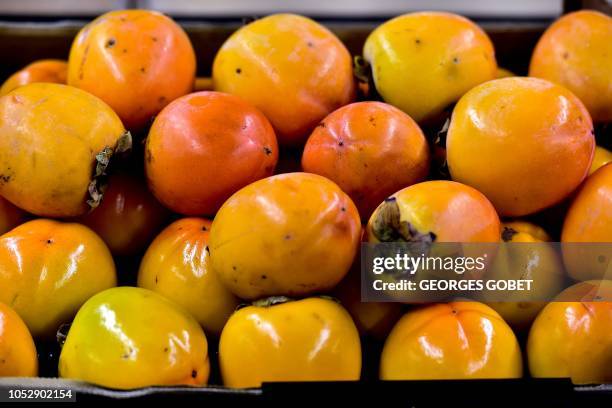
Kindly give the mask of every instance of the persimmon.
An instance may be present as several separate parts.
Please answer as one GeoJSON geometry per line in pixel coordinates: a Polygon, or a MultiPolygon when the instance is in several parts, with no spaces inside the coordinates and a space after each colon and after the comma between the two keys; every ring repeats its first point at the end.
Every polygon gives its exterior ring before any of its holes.
{"type": "Polygon", "coordinates": [[[241,298],[252,299],[275,295],[298,296],[330,290],[343,278],[350,268],[358,248],[361,227],[358,211],[349,197],[333,182],[321,176],[307,173],[289,173],[269,177],[250,184],[237,192],[224,203],[213,221],[209,244],[212,268],[231,291],[241,298]]]}
{"type": "Polygon", "coordinates": [[[438,12],[417,12],[396,17],[382,24],[370,34],[365,43],[363,53],[365,60],[370,64],[375,88],[385,101],[404,111],[419,123],[434,120],[447,107],[458,100],[463,94],[476,85],[495,78],[497,74],[497,66],[492,42],[484,31],[468,19],[455,14],[438,12]]]}
{"type": "Polygon", "coordinates": [[[551,25],[544,33],[538,42],[532,56],[528,75],[549,80],[564,86],[578,96],[588,109],[594,121],[599,122],[607,122],[612,121],[612,88],[609,83],[612,73],[612,18],[602,13],[592,10],[583,10],[564,15],[551,25]]]}
{"type": "Polygon", "coordinates": [[[103,194],[99,181],[114,153],[123,146],[125,140],[130,140],[120,120],[110,107],[101,100],[85,91],[70,86],[48,83],[33,83],[18,88],[0,98],[0,194],[21,209],[39,216],[52,217],[68,217],[79,216],[98,204],[103,194]]]}
{"type": "Polygon", "coordinates": [[[495,311],[482,303],[474,302],[454,302],[447,304],[435,304],[423,307],[407,312],[394,327],[386,341],[381,355],[380,378],[386,380],[474,379],[495,378],[520,378],[522,374],[522,359],[519,344],[512,330],[495,311]]]}
{"type": "Polygon", "coordinates": [[[454,108],[447,136],[447,159],[452,179],[475,187],[488,197],[502,216],[520,216],[530,214],[551,206],[565,199],[585,178],[590,168],[595,146],[592,121],[588,112],[580,100],[569,91],[562,87],[541,79],[520,77],[512,77],[490,81],[474,88],[464,95],[454,108]]]}
{"type": "MultiPolygon", "coordinates": [[[[439,180],[419,183],[400,190],[383,201],[368,220],[365,237],[369,243],[404,243],[411,250],[426,249],[427,257],[457,257],[460,252],[465,256],[490,258],[488,253],[494,254],[495,246],[482,246],[464,245],[460,243],[490,243],[499,241],[500,220],[491,203],[478,191],[468,186],[456,182],[439,180]],[[446,245],[433,245],[437,243],[450,243],[446,245]]],[[[388,298],[404,302],[413,303],[430,302],[443,299],[447,294],[443,291],[418,290],[408,294],[389,290],[384,292],[388,298]]],[[[418,268],[413,277],[413,281],[417,282],[438,279],[444,275],[451,279],[458,275],[439,268],[418,268]]],[[[486,270],[486,262],[484,268],[474,268],[462,276],[465,278],[480,278],[486,270]]],[[[397,282],[397,276],[393,274],[383,274],[380,279],[389,283],[397,282]]]]}
{"type": "Polygon", "coordinates": [[[234,192],[254,181],[272,175],[278,159],[278,149],[274,131],[270,123],[260,111],[237,96],[216,92],[197,92],[175,100],[158,115],[151,128],[145,145],[145,168],[149,186],[156,197],[167,207],[176,212],[187,215],[213,215],[234,192]]]}
{"type": "Polygon", "coordinates": [[[41,82],[66,84],[67,78],[67,62],[63,60],[50,59],[34,61],[12,75],[4,82],[0,88],[0,96],[4,95],[16,88],[30,83],[41,82]]]}
{"type": "Polygon", "coordinates": [[[609,278],[609,266],[611,251],[605,244],[612,242],[612,163],[602,167],[589,176],[577,194],[570,206],[564,221],[561,237],[563,244],[563,257],[569,275],[576,280],[585,280],[609,278]]]}
{"type": "Polygon", "coordinates": [[[0,237],[0,300],[14,309],[22,318],[35,338],[53,339],[61,324],[70,322],[81,305],[95,293],[114,286],[116,282],[115,266],[110,252],[102,240],[90,229],[80,224],[62,222],[44,219],[38,219],[22,224],[0,237]]]}
{"type": "Polygon", "coordinates": [[[263,382],[318,381],[342,381],[359,380],[361,368],[361,351],[359,335],[350,316],[338,303],[328,299],[316,298],[307,298],[278,304],[264,300],[236,311],[229,319],[223,330],[219,345],[219,362],[224,385],[234,388],[260,387],[263,382]]]}
{"type": "Polygon", "coordinates": [[[168,216],[168,212],[147,189],[145,181],[140,178],[126,174],[118,173],[111,176],[101,204],[83,217],[78,220],[97,233],[105,242],[114,255],[132,255],[144,249],[159,231],[168,216]]]}
{"type": "Polygon", "coordinates": [[[290,14],[276,14],[254,21],[239,29],[228,38],[215,57],[212,74],[214,89],[240,96],[260,109],[273,124],[281,145],[301,145],[319,122],[328,114],[336,109],[353,101],[355,97],[355,85],[353,77],[351,56],[340,40],[325,27],[306,17],[290,14]]]}
{"type": "Polygon", "coordinates": [[[429,165],[429,148],[420,127],[407,115],[393,106],[379,102],[359,102],[342,107],[329,115],[318,125],[309,138],[304,149],[302,164],[304,171],[325,176],[338,184],[351,198],[359,210],[361,218],[366,220],[382,200],[402,188],[423,180],[428,173],[429,165]]]}
{"type": "Polygon", "coordinates": [[[119,287],[106,290],[90,298],[79,310],[69,330],[59,358],[59,377],[83,381],[110,388],[123,389],[141,388],[146,386],[179,385],[201,386],[207,382],[210,371],[207,339],[202,329],[191,315],[173,302],[158,294],[146,289],[131,287],[119,287]]]}
{"type": "Polygon", "coordinates": [[[37,376],[38,370],[37,351],[32,337],[27,327],[17,313],[5,304],[0,301],[0,377],[33,377],[37,376]]]}
{"type": "Polygon", "coordinates": [[[594,301],[593,293],[605,291],[605,299],[612,300],[612,281],[598,281],[596,282],[582,282],[567,289],[558,296],[559,301],[549,303],[540,313],[531,327],[527,344],[527,354],[531,376],[538,378],[562,377],[569,378],[575,383],[581,384],[594,383],[608,383],[612,381],[612,329],[612,301],[594,301]]]}
{"type": "Polygon", "coordinates": [[[141,261],[138,276],[138,286],[155,291],[180,305],[196,319],[208,334],[218,336],[227,320],[238,305],[238,299],[224,286],[211,266],[208,250],[208,244],[211,221],[206,219],[191,217],[176,221],[163,230],[150,245],[141,261]]]}
{"type": "Polygon", "coordinates": [[[503,280],[522,279],[530,279],[534,281],[533,289],[528,293],[535,301],[527,301],[521,298],[525,293],[507,292],[507,300],[503,302],[487,302],[487,305],[496,310],[513,329],[520,331],[527,330],[539,312],[545,305],[545,300],[554,298],[563,288],[566,276],[561,255],[556,248],[548,244],[551,238],[546,231],[537,225],[524,221],[503,222],[501,236],[502,240],[508,244],[500,245],[493,262],[488,272],[491,279],[503,280]]]}
{"type": "Polygon", "coordinates": [[[413,242],[499,242],[500,220],[493,206],[485,196],[471,187],[456,182],[439,180],[422,182],[398,191],[381,203],[371,216],[365,233],[369,242],[394,242],[398,241],[413,242]]]}
{"type": "Polygon", "coordinates": [[[158,12],[147,10],[116,10],[104,14],[82,28],[77,35],[71,47],[68,63],[68,84],[85,90],[99,97],[112,107],[129,130],[139,130],[146,126],[159,111],[173,100],[192,91],[195,81],[196,62],[194,50],[188,37],[181,27],[170,18],[158,12]]]}

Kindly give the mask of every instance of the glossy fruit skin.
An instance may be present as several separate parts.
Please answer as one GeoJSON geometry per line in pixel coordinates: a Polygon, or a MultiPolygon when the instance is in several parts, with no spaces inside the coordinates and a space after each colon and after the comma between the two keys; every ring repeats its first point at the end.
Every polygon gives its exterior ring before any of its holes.
{"type": "Polygon", "coordinates": [[[454,180],[473,186],[488,197],[502,216],[520,216],[530,214],[551,206],[563,200],[585,179],[591,164],[595,145],[593,133],[593,125],[588,112],[578,98],[564,88],[541,79],[520,77],[513,77],[495,80],[475,87],[462,97],[454,109],[447,137],[447,160],[451,176],[454,180]],[[535,111],[532,106],[541,106],[535,111]]]}
{"type": "Polygon", "coordinates": [[[458,100],[463,94],[476,85],[495,78],[497,71],[493,45],[484,31],[471,21],[455,14],[436,12],[418,12],[399,16],[382,24],[369,35],[364,46],[364,58],[370,63],[376,89],[385,101],[401,109],[419,123],[436,118],[447,107],[458,100]]]}
{"type": "Polygon", "coordinates": [[[15,205],[36,215],[48,217],[68,217],[82,215],[90,208],[85,201],[89,198],[88,191],[96,162],[96,155],[107,147],[114,149],[125,130],[120,120],[107,104],[87,92],[65,85],[45,83],[35,83],[20,87],[0,98],[0,171],[1,177],[0,194],[15,205]]]}
{"type": "Polygon", "coordinates": [[[584,10],[564,15],[547,29],[540,39],[533,53],[530,65],[529,75],[549,80],[565,87],[577,95],[588,109],[594,121],[599,122],[607,122],[612,121],[612,88],[609,81],[612,75],[612,18],[600,12],[589,10],[584,10]]]}
{"type": "Polygon", "coordinates": [[[41,82],[66,84],[67,78],[67,62],[62,60],[50,59],[36,61],[26,66],[12,75],[4,82],[0,88],[0,96],[5,95],[16,88],[30,83],[41,82]]]}
{"type": "Polygon", "coordinates": [[[35,377],[38,373],[38,366],[37,353],[35,345],[31,335],[27,327],[17,313],[5,304],[0,302],[0,377],[35,377]]]}
{"type": "Polygon", "coordinates": [[[83,217],[79,221],[93,230],[103,239],[112,253],[119,256],[133,255],[144,249],[152,240],[161,228],[168,216],[168,212],[153,196],[146,187],[144,181],[131,175],[119,173],[111,176],[108,187],[105,192],[103,201],[99,206],[83,217]]]}
{"type": "Polygon", "coordinates": [[[612,162],[612,153],[604,148],[599,146],[596,146],[592,163],[589,172],[589,176],[597,170],[607,164],[612,162]]]}
{"type": "Polygon", "coordinates": [[[570,243],[607,243],[612,242],[612,164],[607,164],[588,177],[571,204],[566,216],[563,226],[561,241],[568,244],[563,247],[564,261],[569,275],[576,280],[602,279],[606,276],[608,264],[597,261],[600,249],[596,246],[578,245],[570,243]]]}
{"type": "Polygon", "coordinates": [[[86,26],[77,34],[70,51],[68,73],[68,84],[85,90],[97,96],[110,105],[129,130],[138,130],[149,124],[151,119],[165,106],[175,99],[190,92],[194,87],[196,66],[195,54],[189,39],[181,27],[168,17],[158,12],[147,10],[120,10],[109,12],[97,18],[86,26]]]}
{"type": "Polygon", "coordinates": [[[87,301],[79,311],[69,331],[59,359],[59,377],[85,381],[110,388],[129,389],[157,385],[202,385],[207,382],[210,371],[207,340],[203,331],[194,318],[174,303],[160,295],[146,289],[131,287],[118,287],[101,292],[87,301]]]}
{"type": "MultiPolygon", "coordinates": [[[[529,334],[527,346],[527,354],[530,372],[533,377],[569,377],[574,383],[581,384],[594,383],[592,384],[608,383],[612,381],[612,363],[610,352],[612,345],[612,302],[567,301],[549,303],[540,313],[533,324],[529,334]]],[[[611,292],[612,282],[599,280],[598,284],[606,284],[609,297],[611,292]]],[[[566,292],[576,290],[570,287],[559,296],[563,297],[566,292]]],[[[588,282],[582,282],[577,285],[583,285],[588,282]]]]}
{"type": "Polygon", "coordinates": [[[0,197],[0,234],[3,234],[9,231],[26,220],[27,214],[23,211],[17,207],[12,204],[4,198],[0,197]]]}
{"type": "Polygon", "coordinates": [[[155,291],[183,307],[199,322],[207,334],[218,336],[227,320],[238,305],[238,300],[229,290],[224,287],[210,265],[210,260],[207,248],[211,224],[210,220],[199,218],[183,218],[173,223],[161,232],[150,245],[141,262],[138,277],[138,286],[155,291]]]}
{"type": "Polygon", "coordinates": [[[217,92],[199,92],[182,97],[168,105],[156,118],[150,130],[145,149],[145,169],[150,189],[162,204],[176,212],[187,215],[213,215],[234,192],[256,180],[272,175],[278,159],[278,149],[274,131],[266,117],[255,107],[236,96],[217,92]]]}
{"type": "MultiPolygon", "coordinates": [[[[554,247],[545,244],[553,239],[539,226],[528,222],[520,221],[503,222],[502,227],[502,241],[512,244],[499,247],[490,270],[488,271],[490,279],[531,279],[537,283],[529,295],[534,298],[547,299],[553,298],[563,289],[566,278],[563,262],[560,255],[554,247]],[[525,243],[531,245],[523,245],[519,243],[525,243]]],[[[486,304],[495,310],[512,328],[518,332],[527,330],[541,309],[545,306],[546,302],[532,301],[523,301],[513,298],[512,292],[508,292],[508,302],[486,302],[486,304]]],[[[519,297],[525,296],[519,293],[519,297]]]]}
{"type": "Polygon", "coordinates": [[[224,385],[233,388],[261,387],[262,382],[323,381],[358,380],[360,376],[361,366],[361,349],[359,335],[348,313],[337,303],[331,300],[319,298],[308,298],[266,307],[250,306],[240,309],[231,316],[222,333],[219,346],[219,359],[224,385]]]}
{"type": "Polygon", "coordinates": [[[324,177],[307,173],[288,173],[270,177],[253,183],[234,194],[220,209],[213,222],[209,244],[212,266],[224,284],[236,295],[245,299],[254,299],[274,295],[298,296],[323,292],[332,288],[342,279],[349,269],[357,251],[361,232],[359,214],[351,199],[335,184],[324,177]]]}
{"type": "Polygon", "coordinates": [[[213,82],[215,90],[240,96],[260,109],[270,120],[276,131],[280,145],[301,145],[319,122],[332,111],[353,101],[355,97],[355,83],[353,77],[351,56],[340,40],[325,27],[305,17],[291,14],[276,14],[255,21],[241,28],[226,40],[216,56],[213,65],[213,82]]]}
{"type": "Polygon", "coordinates": [[[454,302],[446,304],[435,304],[419,308],[406,313],[395,326],[386,341],[381,355],[380,378],[384,380],[476,379],[495,378],[520,378],[522,374],[522,363],[520,347],[512,330],[494,310],[483,304],[476,302],[454,302]]]}
{"type": "Polygon", "coordinates": [[[480,192],[468,186],[456,182],[439,180],[422,182],[398,191],[378,207],[369,220],[366,231],[367,240],[372,243],[380,242],[374,227],[377,219],[386,203],[395,202],[399,208],[401,222],[407,222],[421,234],[427,234],[434,233],[434,242],[499,242],[500,224],[499,218],[492,205],[480,192]]]}
{"type": "Polygon", "coordinates": [[[358,208],[362,219],[367,219],[382,200],[400,189],[421,181],[426,177],[429,169],[429,147],[421,129],[409,116],[393,106],[379,102],[358,102],[343,107],[328,115],[315,129],[307,141],[302,158],[302,166],[304,171],[324,176],[337,183],[351,198],[358,208]]]}
{"type": "Polygon", "coordinates": [[[80,224],[62,222],[44,219],[37,219],[23,224],[0,237],[0,301],[10,306],[21,316],[35,338],[53,338],[61,324],[69,322],[82,304],[93,295],[116,284],[115,267],[110,252],[102,240],[90,229],[80,224]]]}

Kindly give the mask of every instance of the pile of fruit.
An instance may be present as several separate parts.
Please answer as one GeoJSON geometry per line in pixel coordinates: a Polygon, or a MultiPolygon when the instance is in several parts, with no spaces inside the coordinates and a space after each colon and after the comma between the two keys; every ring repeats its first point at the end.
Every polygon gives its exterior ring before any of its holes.
{"type": "MultiPolygon", "coordinates": [[[[606,129],[612,118],[612,18],[595,11],[581,11],[563,16],[546,30],[532,56],[528,77],[518,77],[497,67],[494,48],[486,33],[470,20],[450,13],[411,13],[389,20],[371,32],[356,63],[340,40],[324,26],[302,16],[284,14],[268,16],[245,25],[228,38],[215,56],[211,80],[196,79],[196,58],[189,38],[173,20],[154,11],[112,11],[87,24],[76,36],[67,61],[37,61],[7,79],[0,91],[0,364],[0,376],[37,376],[37,345],[58,336],[62,343],[58,376],[120,389],[157,385],[204,385],[218,361],[222,384],[231,387],[256,387],[267,381],[358,380],[362,374],[363,338],[384,340],[378,374],[381,379],[569,377],[576,383],[612,382],[612,302],[494,303],[464,302],[411,305],[360,301],[359,242],[612,242],[612,163],[606,129]],[[130,281],[130,271],[116,271],[115,259],[145,252],[133,270],[133,286],[116,286],[130,281]],[[297,150],[302,163],[291,160],[297,150]]],[[[570,293],[588,293],[593,280],[605,280],[605,267],[584,268],[579,254],[541,253],[528,272],[558,289],[568,276],[576,282],[570,293]]],[[[516,275],[525,274],[525,262],[516,259],[516,275]]],[[[612,282],[601,282],[601,290],[611,290],[612,282]]]]}

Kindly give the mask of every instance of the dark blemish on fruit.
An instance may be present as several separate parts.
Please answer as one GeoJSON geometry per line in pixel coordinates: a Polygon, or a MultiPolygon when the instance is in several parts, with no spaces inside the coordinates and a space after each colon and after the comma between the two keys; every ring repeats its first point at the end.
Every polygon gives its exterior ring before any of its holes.
{"type": "Polygon", "coordinates": [[[235,272],[237,270],[236,266],[232,265],[232,268],[235,272]]]}
{"type": "Polygon", "coordinates": [[[265,275],[261,275],[261,279],[263,280],[267,279],[267,276],[265,275]]]}
{"type": "Polygon", "coordinates": [[[152,39],[153,42],[157,42],[157,37],[153,36],[152,39]]]}
{"type": "Polygon", "coordinates": [[[191,375],[192,378],[197,378],[197,370],[192,370],[191,375]]]}
{"type": "Polygon", "coordinates": [[[368,167],[367,163],[363,163],[364,168],[368,168],[368,167]]]}
{"type": "Polygon", "coordinates": [[[123,54],[127,53],[127,49],[125,47],[123,50],[122,48],[122,53],[125,53],[123,54]]]}
{"type": "Polygon", "coordinates": [[[207,231],[207,227],[206,226],[202,226],[202,231],[207,231]]]}
{"type": "Polygon", "coordinates": [[[458,62],[459,64],[459,58],[457,57],[453,57],[453,61],[452,59],[453,63],[457,64],[458,62]]]}
{"type": "Polygon", "coordinates": [[[346,207],[341,207],[341,211],[344,212],[346,212],[346,207]]]}
{"type": "Polygon", "coordinates": [[[210,254],[210,251],[208,246],[205,247],[206,252],[210,254]]]}
{"type": "Polygon", "coordinates": [[[164,347],[163,351],[165,352],[163,353],[167,353],[169,351],[168,347],[164,347]]]}
{"type": "Polygon", "coordinates": [[[165,103],[167,98],[165,96],[161,96],[158,98],[158,102],[161,104],[165,103]]]}
{"type": "Polygon", "coordinates": [[[263,149],[265,154],[268,155],[269,155],[273,152],[272,151],[269,147],[265,146],[263,149]]]}
{"type": "Polygon", "coordinates": [[[458,313],[456,309],[453,308],[452,311],[453,314],[456,315],[458,313]]]}
{"type": "Polygon", "coordinates": [[[562,55],[563,59],[567,60],[569,57],[569,56],[568,52],[564,52],[562,55]]]}
{"type": "Polygon", "coordinates": [[[140,70],[141,73],[145,73],[146,71],[145,67],[141,67],[140,70]]]}
{"type": "Polygon", "coordinates": [[[236,68],[235,72],[237,73],[235,74],[241,74],[242,71],[241,68],[236,68]]]}
{"type": "Polygon", "coordinates": [[[5,184],[9,182],[11,180],[12,176],[10,175],[6,175],[2,174],[1,176],[0,174],[0,182],[1,184],[5,184]]]}
{"type": "Polygon", "coordinates": [[[501,235],[502,239],[504,242],[508,242],[511,241],[514,236],[519,233],[515,229],[508,227],[503,227],[502,233],[501,235]]]}
{"type": "Polygon", "coordinates": [[[418,38],[415,39],[415,44],[419,45],[421,44],[421,40],[418,38]]]}
{"type": "Polygon", "coordinates": [[[155,282],[157,285],[158,281],[158,275],[156,275],[155,278],[155,282]]]}
{"type": "Polygon", "coordinates": [[[83,55],[83,57],[80,62],[79,69],[79,80],[83,80],[84,76],[84,66],[88,56],[89,50],[89,45],[88,43],[84,50],[83,55]]]}
{"type": "Polygon", "coordinates": [[[290,234],[286,234],[284,237],[285,240],[291,240],[292,236],[290,234]]]}
{"type": "Polygon", "coordinates": [[[116,40],[113,38],[111,38],[107,40],[105,47],[107,48],[111,48],[116,44],[116,40]]]}
{"type": "Polygon", "coordinates": [[[46,244],[52,244],[53,243],[52,239],[48,239],[46,242],[48,243],[46,244]]]}
{"type": "Polygon", "coordinates": [[[314,45],[310,40],[309,42],[308,40],[307,45],[309,48],[313,48],[314,46],[314,45]]]}
{"type": "Polygon", "coordinates": [[[341,148],[344,144],[343,140],[340,140],[338,143],[338,144],[341,148]]]}

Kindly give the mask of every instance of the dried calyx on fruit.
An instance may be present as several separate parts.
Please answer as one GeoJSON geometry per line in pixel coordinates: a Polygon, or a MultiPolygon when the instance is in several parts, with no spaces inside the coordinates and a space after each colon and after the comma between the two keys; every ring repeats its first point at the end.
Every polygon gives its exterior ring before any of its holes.
{"type": "Polygon", "coordinates": [[[111,164],[111,158],[116,155],[128,152],[132,149],[132,137],[130,131],[125,131],[122,136],[118,139],[116,147],[114,149],[108,146],[107,146],[96,155],[96,162],[91,181],[88,187],[89,199],[86,201],[92,210],[99,206],[103,198],[103,196],[107,186],[109,167],[111,164]]]}
{"type": "Polygon", "coordinates": [[[373,221],[372,231],[375,237],[381,242],[401,242],[420,243],[429,245],[436,240],[436,235],[432,232],[427,232],[423,233],[419,231],[411,224],[407,221],[402,221],[400,215],[400,210],[395,197],[388,197],[382,204],[378,212],[377,216],[373,221]]]}

